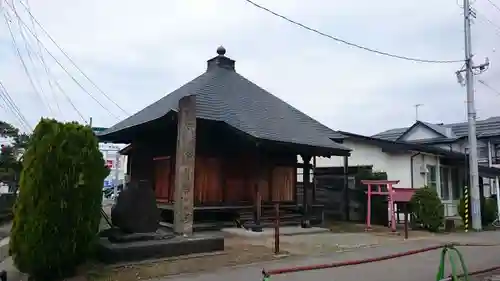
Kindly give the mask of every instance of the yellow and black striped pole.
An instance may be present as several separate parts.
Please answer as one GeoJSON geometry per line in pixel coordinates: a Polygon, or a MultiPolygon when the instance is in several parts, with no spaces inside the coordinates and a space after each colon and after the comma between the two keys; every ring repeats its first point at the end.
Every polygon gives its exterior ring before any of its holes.
{"type": "Polygon", "coordinates": [[[469,197],[468,188],[466,185],[464,188],[464,207],[465,211],[464,220],[464,226],[465,232],[468,232],[469,228],[469,197]]]}

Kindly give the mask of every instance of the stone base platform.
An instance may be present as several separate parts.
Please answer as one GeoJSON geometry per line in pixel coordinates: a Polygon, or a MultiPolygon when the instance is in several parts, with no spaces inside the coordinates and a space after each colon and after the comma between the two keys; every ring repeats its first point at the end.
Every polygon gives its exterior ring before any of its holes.
{"type": "Polygon", "coordinates": [[[196,234],[188,237],[177,236],[169,239],[113,243],[104,237],[100,238],[98,250],[98,256],[101,261],[109,264],[113,263],[130,262],[152,259],[166,258],[184,255],[222,251],[224,250],[224,238],[222,234],[196,234]]]}

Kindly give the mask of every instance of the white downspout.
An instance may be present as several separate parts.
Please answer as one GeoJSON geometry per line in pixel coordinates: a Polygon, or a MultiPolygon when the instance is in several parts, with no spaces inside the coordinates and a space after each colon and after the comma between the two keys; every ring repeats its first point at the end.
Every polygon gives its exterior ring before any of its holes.
{"type": "Polygon", "coordinates": [[[491,141],[489,141],[487,142],[488,156],[488,167],[491,167],[492,165],[493,152],[492,147],[491,141]]]}
{"type": "MultiPolygon", "coordinates": [[[[436,187],[439,197],[443,203],[444,199],[442,194],[441,191],[441,176],[440,157],[438,156],[436,156],[437,163],[436,166],[436,187]]],[[[445,218],[448,214],[448,205],[446,204],[444,204],[445,218]]]]}
{"type": "MultiPolygon", "coordinates": [[[[493,153],[492,145],[490,139],[487,143],[488,157],[488,167],[492,167],[493,153]]],[[[489,195],[493,194],[492,193],[492,190],[495,183],[495,180],[491,178],[489,178],[489,195]]],[[[496,192],[496,189],[495,190],[496,192]]]]}
{"type": "Polygon", "coordinates": [[[497,208],[497,215],[500,219],[500,188],[499,177],[496,177],[495,181],[496,189],[497,208]]]}
{"type": "Polygon", "coordinates": [[[436,166],[436,190],[441,200],[442,202],[443,200],[443,198],[441,192],[441,182],[440,165],[440,157],[438,156],[436,156],[437,163],[436,166]]]}

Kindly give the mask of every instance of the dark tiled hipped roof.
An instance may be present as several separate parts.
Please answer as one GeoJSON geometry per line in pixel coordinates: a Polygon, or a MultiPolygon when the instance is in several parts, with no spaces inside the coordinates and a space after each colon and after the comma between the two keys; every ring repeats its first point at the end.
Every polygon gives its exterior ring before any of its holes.
{"type": "Polygon", "coordinates": [[[261,139],[348,151],[351,150],[330,140],[341,136],[332,130],[246,79],[235,71],[235,61],[226,57],[224,48],[220,47],[217,51],[218,55],[208,61],[207,71],[190,82],[130,117],[118,123],[104,132],[100,136],[111,135],[119,131],[146,123],[162,117],[171,111],[177,111],[178,103],[182,97],[196,94],[197,118],[221,121],[254,137],[261,139]]]}

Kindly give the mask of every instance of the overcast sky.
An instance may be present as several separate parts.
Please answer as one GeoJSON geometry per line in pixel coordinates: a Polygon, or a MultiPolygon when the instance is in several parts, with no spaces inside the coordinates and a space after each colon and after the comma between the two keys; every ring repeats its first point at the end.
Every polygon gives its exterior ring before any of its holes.
{"type": "MultiPolygon", "coordinates": [[[[106,93],[129,113],[134,113],[164,96],[205,71],[206,60],[216,55],[215,50],[221,44],[227,49],[227,56],[236,60],[237,71],[260,86],[331,128],[371,135],[386,129],[411,125],[415,118],[414,104],[424,104],[420,109],[420,119],[432,122],[458,122],[466,120],[465,89],[458,84],[454,73],[462,64],[427,64],[410,62],[377,55],[341,44],[298,27],[240,0],[30,0],[29,4],[32,14],[81,69],[106,93]]],[[[260,4],[319,30],[362,45],[401,55],[437,60],[463,59],[463,20],[459,0],[359,0],[355,1],[321,0],[254,0],[260,4]]],[[[102,108],[104,107],[121,119],[127,116],[90,84],[72,65],[32,21],[19,0],[7,0],[14,2],[18,14],[29,28],[35,31],[43,44],[39,44],[5,4],[2,10],[0,41],[0,79],[22,112],[33,127],[41,116],[51,116],[60,119],[82,121],[65,96],[58,90],[53,79],[50,88],[48,76],[38,55],[42,52],[48,70],[85,118],[93,117],[94,126],[110,126],[119,121],[102,108]],[[13,45],[4,16],[6,12],[20,52],[36,88],[43,89],[38,96],[33,89],[13,45]],[[75,79],[104,106],[99,105],[74,82],[44,49],[45,46],[75,79]],[[31,51],[32,63],[25,46],[31,51]]],[[[492,65],[489,71],[478,77],[500,91],[500,49],[495,52],[500,43],[500,12],[485,0],[476,0],[473,5],[478,14],[473,27],[473,48],[476,63],[481,63],[487,55],[492,65]],[[486,18],[498,26],[497,30],[486,18]]],[[[499,115],[500,96],[476,82],[476,106],[479,119],[499,115]]],[[[2,102],[0,118],[18,124],[13,115],[2,102]]],[[[500,0],[491,0],[499,6],[500,0]]]]}

